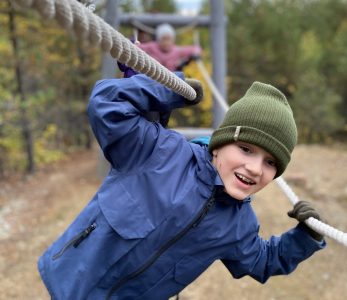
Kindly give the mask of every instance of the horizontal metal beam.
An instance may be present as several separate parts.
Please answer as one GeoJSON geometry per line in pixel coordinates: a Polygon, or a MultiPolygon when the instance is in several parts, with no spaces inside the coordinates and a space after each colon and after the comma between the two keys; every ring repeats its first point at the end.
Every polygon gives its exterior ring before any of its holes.
{"type": "Polygon", "coordinates": [[[121,25],[132,25],[134,21],[136,21],[148,26],[156,27],[157,26],[164,23],[168,23],[175,27],[187,26],[191,25],[198,26],[209,26],[211,22],[210,20],[210,16],[206,15],[201,15],[193,17],[191,16],[185,16],[179,15],[158,13],[154,14],[130,14],[124,13],[119,15],[119,21],[121,25]]]}

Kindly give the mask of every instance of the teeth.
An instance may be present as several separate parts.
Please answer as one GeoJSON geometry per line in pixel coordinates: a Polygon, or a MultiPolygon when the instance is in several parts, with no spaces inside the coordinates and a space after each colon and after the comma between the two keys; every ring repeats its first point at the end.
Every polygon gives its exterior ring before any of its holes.
{"type": "Polygon", "coordinates": [[[255,183],[251,180],[240,174],[236,174],[239,178],[249,184],[253,184],[255,183]]]}

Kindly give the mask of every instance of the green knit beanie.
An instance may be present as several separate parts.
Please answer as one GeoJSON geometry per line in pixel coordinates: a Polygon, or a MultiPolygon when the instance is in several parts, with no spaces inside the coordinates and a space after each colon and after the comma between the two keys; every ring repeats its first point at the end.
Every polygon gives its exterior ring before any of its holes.
{"type": "Polygon", "coordinates": [[[292,111],[284,94],[274,87],[270,85],[258,82],[254,82],[243,97],[231,105],[220,127],[213,132],[209,145],[210,152],[227,144],[237,141],[241,141],[257,145],[271,154],[275,157],[277,164],[277,172],[275,177],[279,177],[285,170],[290,160],[292,152],[297,141],[297,130],[292,111]]]}

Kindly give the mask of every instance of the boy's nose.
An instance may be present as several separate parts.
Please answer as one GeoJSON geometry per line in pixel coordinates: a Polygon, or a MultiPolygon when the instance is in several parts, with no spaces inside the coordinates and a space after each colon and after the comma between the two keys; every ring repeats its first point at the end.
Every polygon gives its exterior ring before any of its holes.
{"type": "Polygon", "coordinates": [[[259,176],[262,175],[262,160],[258,158],[253,158],[247,162],[245,166],[247,170],[248,171],[249,171],[251,175],[255,176],[259,176]]]}

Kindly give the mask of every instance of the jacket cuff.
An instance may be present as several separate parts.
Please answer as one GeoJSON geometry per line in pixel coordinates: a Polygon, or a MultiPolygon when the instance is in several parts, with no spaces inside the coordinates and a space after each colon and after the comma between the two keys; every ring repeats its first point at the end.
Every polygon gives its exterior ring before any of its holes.
{"type": "Polygon", "coordinates": [[[313,247],[317,247],[318,248],[317,250],[325,248],[327,244],[324,238],[320,241],[317,240],[312,237],[309,233],[304,227],[305,225],[298,223],[298,224],[295,229],[299,231],[301,235],[305,237],[305,239],[306,239],[311,243],[313,247]]]}

